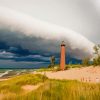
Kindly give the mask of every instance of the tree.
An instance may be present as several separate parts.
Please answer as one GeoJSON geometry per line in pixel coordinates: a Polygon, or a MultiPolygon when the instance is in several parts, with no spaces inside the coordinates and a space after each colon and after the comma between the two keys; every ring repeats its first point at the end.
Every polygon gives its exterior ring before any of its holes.
{"type": "Polygon", "coordinates": [[[99,45],[95,45],[93,48],[94,50],[94,54],[99,55],[99,49],[100,49],[99,45]]]}
{"type": "Polygon", "coordinates": [[[51,64],[51,67],[54,67],[55,63],[55,56],[51,56],[50,60],[51,64]]]}
{"type": "Polygon", "coordinates": [[[85,66],[89,66],[90,64],[90,59],[88,58],[84,58],[82,61],[82,65],[85,66]]]}
{"type": "Polygon", "coordinates": [[[93,49],[94,49],[94,53],[95,57],[93,60],[93,63],[95,66],[100,65],[100,44],[96,45],[95,45],[93,49]]]}

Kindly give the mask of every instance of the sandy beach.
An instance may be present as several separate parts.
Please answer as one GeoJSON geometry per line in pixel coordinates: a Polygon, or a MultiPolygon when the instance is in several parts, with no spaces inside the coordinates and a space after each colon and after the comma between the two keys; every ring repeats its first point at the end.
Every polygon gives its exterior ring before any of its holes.
{"type": "Polygon", "coordinates": [[[44,74],[49,78],[52,79],[63,79],[74,80],[78,80],[84,82],[89,82],[96,83],[100,82],[100,66],[95,67],[91,66],[92,67],[88,67],[76,68],[72,68],[68,70],[63,71],[51,72],[39,72],[37,73],[44,74]]]}
{"type": "MultiPolygon", "coordinates": [[[[31,72],[34,74],[43,74],[44,75],[45,74],[48,78],[53,79],[57,79],[64,80],[62,79],[69,80],[76,80],[84,82],[99,83],[100,83],[100,66],[95,66],[97,67],[90,66],[92,67],[88,67],[76,68],[71,68],[67,70],[61,71],[52,71],[38,72],[31,72]]],[[[0,79],[0,81],[4,81],[9,79],[10,78],[6,78],[4,79],[0,79]]]]}

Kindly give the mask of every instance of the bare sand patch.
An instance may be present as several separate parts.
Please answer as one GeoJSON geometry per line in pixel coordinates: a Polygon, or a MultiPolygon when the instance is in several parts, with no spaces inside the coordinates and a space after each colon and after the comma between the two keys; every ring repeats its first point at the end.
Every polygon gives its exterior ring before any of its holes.
{"type": "Polygon", "coordinates": [[[30,92],[37,89],[38,88],[42,85],[43,85],[41,82],[40,84],[34,85],[26,85],[22,86],[22,89],[26,91],[26,92],[30,92]]]}
{"type": "Polygon", "coordinates": [[[0,100],[3,100],[4,95],[2,94],[0,94],[0,100]]]}
{"type": "Polygon", "coordinates": [[[0,81],[5,81],[9,79],[10,78],[5,78],[7,79],[0,79],[0,81]]]}
{"type": "Polygon", "coordinates": [[[98,83],[100,82],[100,66],[96,67],[90,66],[92,67],[88,67],[76,68],[72,68],[68,70],[63,71],[51,72],[40,72],[42,73],[38,72],[41,74],[45,74],[48,78],[53,79],[59,79],[63,80],[61,79],[74,80],[78,80],[83,82],[87,82],[98,83]]]}

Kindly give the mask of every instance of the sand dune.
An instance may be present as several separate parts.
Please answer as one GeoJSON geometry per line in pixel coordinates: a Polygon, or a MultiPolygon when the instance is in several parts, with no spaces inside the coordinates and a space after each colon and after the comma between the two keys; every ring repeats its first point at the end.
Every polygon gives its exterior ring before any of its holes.
{"type": "Polygon", "coordinates": [[[41,72],[41,74],[45,74],[48,78],[53,79],[63,79],[74,80],[78,80],[84,82],[91,82],[95,83],[100,82],[100,67],[98,66],[99,67],[95,67],[91,66],[91,67],[75,68],[74,68],[67,70],[63,71],[51,72],[41,72]]]}

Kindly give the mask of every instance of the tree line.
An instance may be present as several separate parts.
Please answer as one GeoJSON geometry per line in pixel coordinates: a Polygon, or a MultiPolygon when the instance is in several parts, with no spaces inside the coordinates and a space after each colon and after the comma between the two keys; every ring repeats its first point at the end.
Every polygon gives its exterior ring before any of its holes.
{"type": "Polygon", "coordinates": [[[98,44],[93,47],[94,53],[94,57],[92,59],[88,58],[84,58],[82,61],[82,65],[85,66],[93,65],[96,66],[100,65],[100,44],[98,44]]]}

